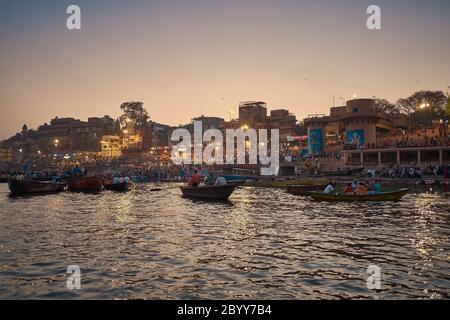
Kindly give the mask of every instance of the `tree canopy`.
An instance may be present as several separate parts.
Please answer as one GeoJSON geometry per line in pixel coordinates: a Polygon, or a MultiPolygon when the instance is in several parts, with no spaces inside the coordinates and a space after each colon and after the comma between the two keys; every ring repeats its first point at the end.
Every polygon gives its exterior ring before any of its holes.
{"type": "Polygon", "coordinates": [[[379,112],[384,112],[390,114],[399,114],[400,112],[397,106],[393,103],[385,99],[375,99],[375,103],[376,111],[379,112]]]}
{"type": "Polygon", "coordinates": [[[424,106],[431,108],[434,114],[440,117],[444,116],[445,106],[447,99],[446,95],[441,91],[419,91],[406,98],[400,99],[398,100],[397,105],[400,111],[410,114],[418,111],[424,106]]]}
{"type": "Polygon", "coordinates": [[[450,95],[447,96],[447,101],[446,106],[445,113],[448,118],[450,118],[450,95]]]}
{"type": "Polygon", "coordinates": [[[128,120],[133,121],[137,127],[141,127],[146,123],[149,118],[147,110],[144,107],[142,102],[133,101],[129,102],[125,102],[121,104],[120,108],[124,114],[120,117],[120,121],[123,126],[125,126],[128,120]]]}

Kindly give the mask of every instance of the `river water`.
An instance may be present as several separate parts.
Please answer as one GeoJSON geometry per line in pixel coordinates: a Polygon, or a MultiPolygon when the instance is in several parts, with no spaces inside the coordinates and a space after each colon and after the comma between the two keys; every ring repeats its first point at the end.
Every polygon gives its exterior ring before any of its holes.
{"type": "Polygon", "coordinates": [[[345,298],[392,299],[405,298],[450,299],[450,200],[447,194],[408,194],[402,201],[394,203],[318,203],[287,194],[283,190],[242,188],[235,191],[228,203],[210,203],[183,199],[179,190],[174,184],[158,185],[164,191],[150,192],[155,185],[137,185],[136,189],[126,194],[103,192],[97,195],[70,193],[10,199],[6,184],[0,184],[0,299],[7,299],[81,299],[306,299],[340,299],[345,298]],[[81,273],[81,290],[68,290],[66,283],[69,276],[66,272],[69,265],[79,266],[81,273]],[[369,265],[377,265],[381,271],[380,290],[368,290],[367,283],[369,265]]]}

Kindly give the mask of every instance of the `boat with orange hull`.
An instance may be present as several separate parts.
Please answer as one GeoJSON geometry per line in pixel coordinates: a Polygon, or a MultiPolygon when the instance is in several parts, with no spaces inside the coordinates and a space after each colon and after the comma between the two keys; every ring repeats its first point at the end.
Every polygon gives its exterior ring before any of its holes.
{"type": "Polygon", "coordinates": [[[80,177],[72,178],[72,179],[68,181],[68,189],[69,191],[80,192],[97,192],[101,191],[103,186],[104,180],[101,178],[94,176],[90,176],[86,177],[80,177]]]}

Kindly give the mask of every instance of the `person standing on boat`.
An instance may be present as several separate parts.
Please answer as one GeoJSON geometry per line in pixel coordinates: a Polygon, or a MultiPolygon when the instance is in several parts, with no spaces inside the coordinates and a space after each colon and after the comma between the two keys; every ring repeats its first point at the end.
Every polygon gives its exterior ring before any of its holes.
{"type": "Polygon", "coordinates": [[[81,170],[79,166],[77,164],[76,167],[72,170],[72,174],[76,176],[82,175],[81,174],[81,170]]]}
{"type": "Polygon", "coordinates": [[[333,182],[330,181],[326,188],[325,187],[324,193],[329,194],[334,193],[335,191],[335,189],[333,185],[333,182]]]}
{"type": "Polygon", "coordinates": [[[191,181],[192,187],[198,187],[202,179],[201,173],[200,175],[198,172],[198,170],[194,170],[194,174],[192,176],[191,181]]]}
{"type": "Polygon", "coordinates": [[[227,185],[227,181],[223,176],[219,176],[216,180],[215,182],[215,186],[222,186],[227,185]]]}

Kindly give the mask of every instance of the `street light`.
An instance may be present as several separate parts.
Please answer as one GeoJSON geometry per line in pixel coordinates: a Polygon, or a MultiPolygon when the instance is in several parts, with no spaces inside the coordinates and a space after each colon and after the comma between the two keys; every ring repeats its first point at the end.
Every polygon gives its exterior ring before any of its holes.
{"type": "Polygon", "coordinates": [[[342,97],[339,98],[343,101],[343,105],[347,104],[346,103],[346,100],[342,97]]]}

